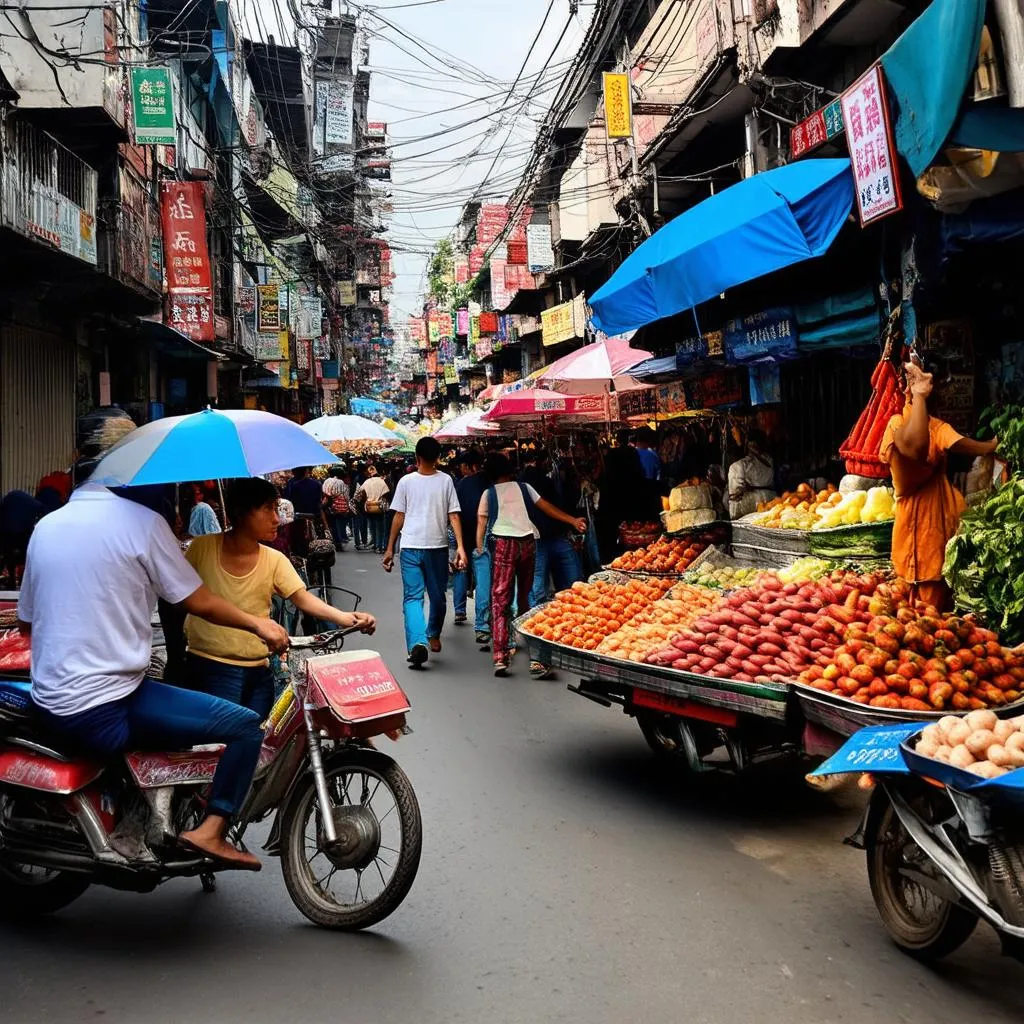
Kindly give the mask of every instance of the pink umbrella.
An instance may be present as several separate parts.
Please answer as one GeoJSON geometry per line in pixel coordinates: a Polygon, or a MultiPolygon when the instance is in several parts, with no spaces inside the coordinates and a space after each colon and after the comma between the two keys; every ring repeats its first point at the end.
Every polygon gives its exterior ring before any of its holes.
{"type": "Polygon", "coordinates": [[[603,422],[609,419],[608,395],[591,394],[583,395],[568,394],[542,389],[524,389],[501,396],[482,417],[483,422],[501,421],[505,423],[535,423],[550,420],[581,422],[603,422]]]}
{"type": "Polygon", "coordinates": [[[538,382],[566,393],[581,394],[612,390],[629,390],[646,386],[628,375],[628,371],[647,359],[652,358],[652,353],[630,347],[628,340],[620,338],[610,338],[587,345],[564,356],[545,368],[537,377],[538,382]]]}

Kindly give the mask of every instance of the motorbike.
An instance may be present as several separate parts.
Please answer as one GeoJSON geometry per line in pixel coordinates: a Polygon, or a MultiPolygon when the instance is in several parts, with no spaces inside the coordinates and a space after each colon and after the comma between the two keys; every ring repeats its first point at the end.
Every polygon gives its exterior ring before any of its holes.
{"type": "Polygon", "coordinates": [[[955,952],[970,937],[980,921],[986,922],[998,933],[1004,953],[1024,962],[1024,817],[1021,813],[1019,788],[957,786],[951,778],[937,778],[945,769],[914,754],[911,736],[922,728],[918,725],[863,729],[815,773],[825,775],[867,771],[860,780],[872,793],[859,827],[845,842],[865,852],[870,890],[884,928],[899,950],[922,961],[934,961],[955,952]]]}
{"type": "MultiPolygon", "coordinates": [[[[291,640],[290,677],[264,725],[265,735],[252,787],[230,837],[240,843],[252,824],[274,816],[264,852],[280,858],[286,890],[298,910],[318,926],[348,931],[372,927],[392,913],[409,893],[419,867],[422,839],[421,813],[411,783],[397,763],[373,743],[383,735],[395,740],[407,731],[408,699],[377,652],[365,650],[342,651],[348,628],[291,640]]],[[[0,678],[0,911],[12,916],[53,912],[65,907],[95,884],[144,894],[170,878],[198,877],[205,891],[213,891],[223,864],[181,848],[175,837],[204,818],[204,793],[212,778],[223,746],[194,747],[186,751],[129,752],[117,764],[95,764],[67,753],[35,724],[27,678],[0,678]]]]}

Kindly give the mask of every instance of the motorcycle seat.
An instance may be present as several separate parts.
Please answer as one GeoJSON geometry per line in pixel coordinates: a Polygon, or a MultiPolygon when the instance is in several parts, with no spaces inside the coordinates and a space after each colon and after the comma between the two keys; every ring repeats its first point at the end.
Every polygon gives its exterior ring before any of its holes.
{"type": "Polygon", "coordinates": [[[0,720],[5,720],[16,722],[26,721],[32,718],[34,714],[34,707],[30,697],[31,683],[29,679],[11,678],[0,678],[0,720]]]}

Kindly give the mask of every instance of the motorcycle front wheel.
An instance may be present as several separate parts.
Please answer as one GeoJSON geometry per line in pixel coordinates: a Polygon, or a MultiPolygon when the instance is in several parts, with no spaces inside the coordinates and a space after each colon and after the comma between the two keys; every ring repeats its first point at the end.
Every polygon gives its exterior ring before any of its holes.
{"type": "Polygon", "coordinates": [[[325,758],[325,773],[337,838],[333,845],[327,844],[312,774],[305,777],[282,813],[282,868],[287,891],[298,909],[314,924],[333,929],[352,931],[373,926],[391,914],[407,896],[418,870],[422,845],[422,826],[418,803],[408,777],[392,759],[375,750],[350,750],[325,758]]]}
{"type": "Polygon", "coordinates": [[[977,917],[961,907],[942,898],[905,872],[927,874],[933,869],[929,860],[904,827],[891,803],[886,799],[885,806],[874,817],[875,827],[866,838],[868,879],[876,907],[889,936],[901,951],[923,961],[937,960],[955,951],[971,936],[978,923],[977,917]]]}

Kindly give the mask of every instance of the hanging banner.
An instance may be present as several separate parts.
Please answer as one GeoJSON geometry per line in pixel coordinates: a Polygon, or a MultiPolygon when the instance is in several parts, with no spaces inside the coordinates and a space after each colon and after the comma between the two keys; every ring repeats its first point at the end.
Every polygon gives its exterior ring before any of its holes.
{"type": "Polygon", "coordinates": [[[470,331],[469,335],[471,343],[475,343],[479,342],[481,336],[480,329],[480,319],[479,315],[471,315],[470,320],[470,331]]]}
{"type": "Polygon", "coordinates": [[[459,383],[459,377],[458,372],[455,366],[451,364],[446,364],[444,367],[444,381],[446,385],[457,384],[459,383]]]}
{"type": "Polygon", "coordinates": [[[843,121],[845,125],[855,183],[861,227],[903,208],[903,204],[893,136],[881,67],[876,65],[842,95],[841,101],[843,121]]]}
{"type": "Polygon", "coordinates": [[[175,145],[177,141],[174,111],[172,82],[169,69],[164,67],[132,67],[131,72],[131,99],[135,144],[175,145]]]}
{"type": "Polygon", "coordinates": [[[745,363],[776,359],[785,359],[795,357],[797,353],[797,323],[790,308],[783,307],[763,311],[726,323],[724,331],[724,349],[729,362],[745,363]]]}
{"type": "Polygon", "coordinates": [[[550,225],[544,224],[530,224],[526,226],[527,256],[527,263],[530,274],[551,271],[554,267],[554,257],[550,225]]]}
{"type": "Polygon", "coordinates": [[[440,326],[435,318],[432,315],[427,326],[427,335],[429,343],[431,347],[436,347],[440,339],[440,326]]]}
{"type": "Polygon", "coordinates": [[[296,334],[299,339],[308,340],[318,337],[322,334],[322,325],[323,317],[321,297],[304,295],[299,297],[299,304],[297,321],[296,334]]]}
{"type": "Polygon", "coordinates": [[[606,131],[608,139],[631,138],[633,134],[632,119],[631,83],[629,74],[604,72],[603,77],[603,85],[606,131]]]}
{"type": "Polygon", "coordinates": [[[408,320],[409,334],[410,340],[418,348],[426,348],[427,338],[426,324],[423,318],[411,317],[408,320]]]}
{"type": "Polygon", "coordinates": [[[541,311],[542,341],[545,346],[557,344],[576,338],[583,337],[585,329],[585,300],[582,294],[572,300],[541,311]]]}
{"type": "Polygon", "coordinates": [[[435,315],[435,322],[437,323],[439,334],[439,339],[452,339],[454,336],[454,329],[452,317],[449,312],[438,311],[435,315]]]}
{"type": "Polygon", "coordinates": [[[257,285],[257,297],[258,301],[257,316],[257,333],[277,333],[281,327],[280,285],[276,284],[257,285]]]}
{"type": "Polygon", "coordinates": [[[470,328],[470,318],[468,308],[466,309],[458,309],[457,314],[456,334],[462,336],[468,336],[470,328]]]}
{"type": "Polygon", "coordinates": [[[355,306],[357,301],[356,288],[354,281],[350,280],[341,280],[337,282],[339,306],[355,306]]]}
{"type": "Polygon", "coordinates": [[[330,84],[326,97],[326,105],[324,126],[326,143],[330,144],[353,145],[353,105],[354,83],[350,80],[334,80],[330,84]]]}
{"type": "Polygon", "coordinates": [[[163,233],[164,257],[168,286],[168,304],[167,323],[196,341],[213,341],[215,337],[212,290],[212,277],[208,251],[203,186],[198,182],[164,182],[161,186],[161,224],[163,233]]]}
{"type": "Polygon", "coordinates": [[[255,348],[252,356],[258,361],[279,361],[285,353],[282,350],[279,333],[274,334],[258,334],[255,338],[255,348]]]}

